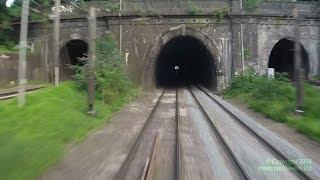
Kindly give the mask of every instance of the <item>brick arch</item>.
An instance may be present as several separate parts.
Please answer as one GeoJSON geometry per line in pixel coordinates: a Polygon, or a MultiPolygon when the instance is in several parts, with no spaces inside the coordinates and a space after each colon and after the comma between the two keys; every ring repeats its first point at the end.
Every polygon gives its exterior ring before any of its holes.
{"type": "MultiPolygon", "coordinates": [[[[274,54],[276,53],[278,49],[287,47],[287,48],[291,47],[293,51],[294,49],[294,48],[296,40],[294,37],[288,36],[284,36],[283,38],[279,39],[276,43],[272,43],[273,47],[269,50],[268,55],[268,66],[269,68],[271,64],[271,67],[275,66],[279,69],[282,69],[282,71],[287,73],[289,78],[293,79],[293,77],[294,57],[290,58],[293,61],[287,61],[285,66],[278,64],[284,60],[283,58],[274,58],[278,56],[274,54]],[[289,68],[286,72],[283,68],[289,68]],[[286,44],[290,42],[290,46],[286,44]],[[277,59],[277,61],[274,60],[277,59]]],[[[309,74],[310,65],[309,58],[309,54],[304,45],[303,45],[301,41],[297,42],[301,47],[301,54],[302,52],[301,59],[301,64],[305,71],[305,77],[308,78],[309,74]]],[[[287,56],[291,54],[293,57],[294,55],[288,52],[287,56]]],[[[287,57],[284,58],[287,59],[287,57]]]]}
{"type": "MultiPolygon", "coordinates": [[[[294,41],[294,31],[291,29],[294,29],[290,26],[288,26],[286,27],[276,28],[276,27],[269,29],[266,37],[263,42],[257,42],[262,45],[261,46],[259,54],[259,58],[261,58],[261,60],[259,63],[261,67],[260,68],[260,74],[265,74],[266,70],[266,69],[268,66],[269,58],[272,50],[275,45],[282,39],[286,39],[294,41]]],[[[299,43],[303,45],[303,46],[307,51],[308,47],[306,43],[300,40],[300,42],[299,43]]]]}
{"type": "Polygon", "coordinates": [[[70,41],[75,40],[80,40],[87,43],[88,45],[89,43],[89,42],[87,38],[83,37],[78,37],[80,38],[72,38],[60,40],[60,51],[61,49],[61,48],[65,47],[70,41]]]}
{"type": "Polygon", "coordinates": [[[155,88],[155,69],[156,63],[158,56],[164,45],[174,38],[181,36],[187,36],[192,37],[199,41],[205,46],[212,57],[215,69],[216,81],[217,85],[217,90],[221,90],[224,86],[225,72],[224,65],[222,59],[222,54],[216,42],[209,36],[195,29],[187,27],[183,25],[179,25],[181,26],[171,28],[157,36],[147,51],[143,59],[143,69],[141,81],[142,87],[145,89],[151,90],[155,88]]]}
{"type": "MultiPolygon", "coordinates": [[[[63,45],[61,47],[60,45],[59,56],[60,75],[62,80],[67,80],[71,78],[74,73],[74,72],[70,67],[70,65],[78,65],[79,61],[78,61],[70,57],[76,57],[77,53],[76,54],[72,53],[73,55],[74,56],[70,56],[68,47],[66,46],[70,43],[74,41],[78,41],[79,42],[84,43],[85,46],[81,46],[84,48],[81,48],[80,52],[83,51],[81,52],[85,51],[82,49],[86,49],[86,52],[90,51],[89,50],[89,45],[87,40],[85,39],[80,38],[78,39],[67,39],[63,41],[63,45]]],[[[77,50],[75,51],[80,51],[78,50],[77,50]]],[[[73,49],[74,51],[74,48],[73,49]]]]}
{"type": "MultiPolygon", "coordinates": [[[[289,40],[290,41],[295,42],[295,38],[291,36],[285,36],[279,35],[275,35],[272,41],[267,41],[266,47],[268,47],[268,49],[267,54],[269,58],[271,53],[271,52],[273,48],[280,40],[285,39],[289,40]]],[[[305,48],[307,46],[301,41],[298,42],[305,48]]]]}

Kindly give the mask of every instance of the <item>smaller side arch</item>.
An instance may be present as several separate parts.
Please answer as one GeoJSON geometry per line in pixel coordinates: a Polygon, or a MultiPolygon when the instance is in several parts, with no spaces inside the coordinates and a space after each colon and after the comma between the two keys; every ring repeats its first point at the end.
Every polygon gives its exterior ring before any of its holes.
{"type": "Polygon", "coordinates": [[[85,64],[85,63],[86,62],[79,60],[79,58],[86,57],[88,53],[88,44],[85,40],[79,39],[72,39],[67,42],[61,47],[60,52],[60,69],[61,79],[63,80],[70,79],[71,77],[74,73],[70,67],[70,65],[76,65],[81,66],[85,64]]]}
{"type": "MultiPolygon", "coordinates": [[[[295,39],[291,37],[287,37],[280,39],[273,47],[270,53],[268,64],[268,68],[274,68],[276,72],[283,73],[287,73],[289,79],[294,79],[295,53],[294,49],[295,39]]],[[[302,62],[301,63],[301,67],[304,68],[305,72],[305,78],[308,79],[309,71],[309,59],[307,51],[305,49],[301,43],[300,44],[299,42],[302,55],[301,58],[302,62]]]]}

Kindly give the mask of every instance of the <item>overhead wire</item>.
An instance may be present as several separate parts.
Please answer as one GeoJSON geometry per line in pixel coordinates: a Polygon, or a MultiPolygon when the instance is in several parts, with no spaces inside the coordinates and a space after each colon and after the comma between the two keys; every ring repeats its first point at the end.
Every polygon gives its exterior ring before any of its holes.
{"type": "MultiPolygon", "coordinates": [[[[251,10],[247,13],[241,16],[246,16],[250,15],[253,11],[260,7],[266,2],[269,0],[263,0],[258,6],[251,10]]],[[[66,0],[62,0],[65,2],[72,5],[76,8],[80,10],[88,12],[87,10],[80,7],[74,3],[69,1],[68,3],[66,0]]],[[[37,23],[47,21],[52,19],[46,18],[43,19],[30,21],[28,22],[33,23],[37,23]]],[[[143,0],[144,5],[146,9],[148,17],[149,16],[151,16],[151,15],[148,9],[146,3],[145,5],[145,0],[143,0]]],[[[218,37],[225,33],[231,27],[227,27],[216,37],[218,37]]],[[[13,23],[8,23],[8,25],[17,25],[21,23],[19,22],[11,22],[13,23]]],[[[258,23],[252,22],[250,23],[246,23],[247,25],[256,24],[264,24],[262,23],[258,23]]],[[[234,22],[231,23],[235,24],[238,24],[241,20],[241,18],[234,22]]],[[[37,3],[33,0],[30,0],[35,3],[38,7],[41,6],[41,5],[37,3]]],[[[205,23],[208,24],[224,24],[222,23],[205,23]]],[[[241,3],[238,3],[235,7],[235,8],[239,7],[241,3]]],[[[283,25],[288,25],[288,23],[283,23],[283,25]]],[[[156,24],[149,24],[151,25],[155,25],[160,23],[155,23],[156,24]]],[[[162,24],[167,24],[165,23],[161,23],[162,24]]],[[[157,29],[154,26],[155,30],[157,29]]],[[[22,8],[20,7],[19,7],[20,9],[22,8]]],[[[166,23],[169,24],[171,23],[166,23]]],[[[224,23],[227,24],[229,23],[224,23]]],[[[112,24],[115,25],[117,24],[112,24]]]]}

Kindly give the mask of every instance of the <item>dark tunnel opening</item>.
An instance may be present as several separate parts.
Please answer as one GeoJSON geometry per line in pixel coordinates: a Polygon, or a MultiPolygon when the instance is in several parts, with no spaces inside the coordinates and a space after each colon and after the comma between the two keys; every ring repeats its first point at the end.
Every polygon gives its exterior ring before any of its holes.
{"type": "Polygon", "coordinates": [[[81,40],[70,40],[66,45],[66,47],[68,54],[71,66],[72,65],[77,65],[81,66],[85,64],[85,62],[80,60],[79,59],[79,58],[86,57],[88,50],[88,45],[85,41],[81,40]]]}
{"type": "MultiPolygon", "coordinates": [[[[294,78],[294,41],[289,40],[284,38],[277,42],[275,46],[273,48],[270,55],[268,67],[270,68],[274,68],[276,73],[277,72],[282,73],[287,73],[289,79],[293,80],[294,78]]],[[[308,79],[309,70],[309,66],[308,53],[301,44],[300,45],[302,52],[302,62],[301,64],[304,69],[305,73],[305,78],[308,79]]]]}
{"type": "Polygon", "coordinates": [[[195,84],[201,84],[209,88],[214,89],[216,88],[216,84],[215,67],[213,62],[213,58],[210,53],[205,46],[198,40],[192,37],[186,36],[180,36],[173,39],[166,43],[160,52],[157,59],[155,72],[156,74],[156,86],[177,86],[195,84]]]}
{"type": "Polygon", "coordinates": [[[74,73],[70,65],[81,66],[82,66],[87,62],[84,60],[80,60],[80,58],[82,58],[87,57],[88,49],[88,45],[85,41],[81,40],[71,40],[62,48],[60,53],[62,73],[62,78],[65,79],[69,79],[74,73]]]}

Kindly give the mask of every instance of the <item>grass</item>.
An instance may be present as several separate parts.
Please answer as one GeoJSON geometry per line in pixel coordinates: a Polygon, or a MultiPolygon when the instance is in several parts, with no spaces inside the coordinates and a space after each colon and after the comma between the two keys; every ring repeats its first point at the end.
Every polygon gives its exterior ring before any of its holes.
{"type": "Polygon", "coordinates": [[[303,110],[306,112],[301,116],[294,116],[295,102],[295,88],[292,83],[284,78],[270,79],[263,77],[256,76],[248,73],[234,78],[232,83],[229,89],[223,92],[223,96],[227,98],[237,99],[239,101],[246,104],[252,110],[262,113],[267,117],[283,123],[285,123],[299,131],[320,142],[320,90],[308,84],[304,84],[304,105],[303,110]]]}
{"type": "Polygon", "coordinates": [[[252,10],[258,6],[261,2],[261,0],[244,0],[244,2],[243,2],[245,10],[251,11],[252,10]]]}
{"type": "Polygon", "coordinates": [[[0,179],[11,180],[37,179],[46,169],[54,164],[62,155],[67,150],[67,146],[80,141],[92,130],[103,124],[111,116],[112,112],[116,111],[138,93],[137,89],[129,91],[124,95],[118,96],[110,103],[102,104],[100,100],[96,102],[96,109],[98,113],[96,117],[89,117],[86,113],[86,95],[78,90],[73,83],[68,82],[56,87],[50,87],[33,94],[28,94],[27,99],[27,105],[23,108],[18,108],[15,99],[0,102],[0,179]]]}
{"type": "Polygon", "coordinates": [[[12,48],[10,48],[6,46],[0,45],[0,55],[3,54],[10,53],[14,53],[18,52],[18,49],[12,48]]]}
{"type": "Polygon", "coordinates": [[[315,80],[320,81],[320,75],[317,75],[312,78],[315,80]]]}

